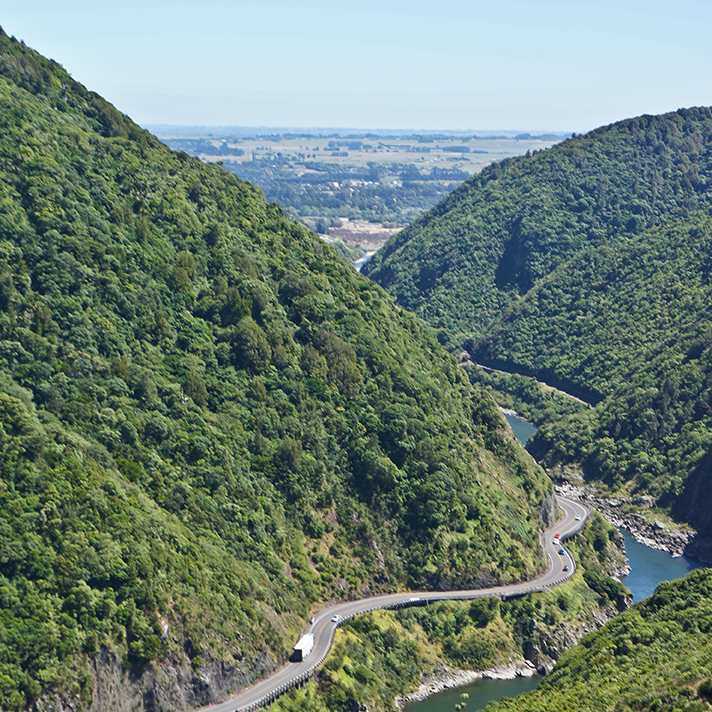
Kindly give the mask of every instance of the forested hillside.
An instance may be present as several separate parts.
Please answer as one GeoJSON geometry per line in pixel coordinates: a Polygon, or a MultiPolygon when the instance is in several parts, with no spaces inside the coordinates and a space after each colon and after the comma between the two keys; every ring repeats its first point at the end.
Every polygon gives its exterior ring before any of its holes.
{"type": "Polygon", "coordinates": [[[623,613],[600,630],[584,638],[581,643],[563,656],[552,673],[546,676],[535,692],[487,706],[488,712],[561,711],[576,710],[596,712],[641,710],[702,712],[709,711],[712,701],[712,570],[696,570],[680,581],[661,583],[652,596],[623,613]]]}
{"type": "Polygon", "coordinates": [[[0,708],[54,708],[57,697],[75,709],[97,704],[97,696],[118,689],[106,683],[114,654],[137,683],[152,673],[151,704],[175,708],[210,701],[271,668],[293,643],[312,606],[329,599],[405,587],[473,586],[528,577],[541,567],[539,512],[551,492],[541,472],[519,453],[492,400],[477,391],[414,316],[394,306],[390,297],[339,259],[333,250],[266,202],[260,192],[219,168],[171,151],[55,64],[0,32],[0,620],[0,708]]]}
{"type": "MultiPolygon", "coordinates": [[[[628,120],[579,136],[538,154],[506,161],[474,178],[389,243],[377,262],[368,263],[371,276],[389,289],[403,305],[417,310],[439,329],[441,342],[467,349],[474,361],[549,381],[593,403],[594,409],[538,407],[543,425],[528,447],[545,465],[580,465],[586,477],[631,498],[646,494],[707,534],[712,534],[712,508],[704,505],[712,491],[709,463],[712,453],[712,297],[711,270],[712,224],[709,213],[712,190],[712,109],[699,108],[628,120]]],[[[522,382],[511,379],[511,396],[522,390],[522,382]]]]}
{"type": "MultiPolygon", "coordinates": [[[[589,390],[600,402],[596,407],[543,426],[529,448],[546,463],[581,462],[587,475],[604,479],[612,488],[654,495],[663,505],[672,502],[688,487],[696,486],[698,478],[688,479],[704,462],[712,443],[712,220],[706,210],[685,219],[650,231],[616,247],[608,246],[582,251],[543,280],[515,305],[473,349],[480,358],[512,363],[531,373],[547,370],[561,380],[589,390]]],[[[687,511],[687,504],[678,503],[678,512],[698,527],[707,528],[711,523],[709,513],[687,511]]]]}
{"type": "Polygon", "coordinates": [[[584,248],[627,240],[652,226],[680,217],[709,204],[712,197],[712,155],[708,148],[712,135],[712,110],[696,108],[659,116],[645,116],[620,122],[568,140],[549,149],[491,165],[450,194],[447,198],[396,236],[362,270],[398,298],[399,303],[421,315],[442,332],[441,339],[456,347],[470,338],[478,338],[505,309],[560,264],[584,248]]]}

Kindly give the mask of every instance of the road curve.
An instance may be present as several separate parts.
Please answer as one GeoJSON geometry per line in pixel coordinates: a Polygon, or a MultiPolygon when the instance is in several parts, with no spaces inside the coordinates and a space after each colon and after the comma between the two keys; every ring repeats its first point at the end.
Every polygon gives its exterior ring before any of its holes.
{"type": "Polygon", "coordinates": [[[202,708],[199,712],[250,712],[267,705],[289,689],[301,684],[310,678],[325,658],[331,646],[336,628],[343,622],[363,613],[379,609],[390,609],[421,605],[440,600],[461,600],[495,596],[505,599],[558,586],[570,578],[575,571],[575,564],[572,558],[560,543],[578,533],[583,527],[590,511],[578,503],[557,496],[558,504],[565,514],[556,524],[544,533],[544,548],[550,562],[548,570],[539,578],[526,582],[483,589],[437,592],[433,591],[389,594],[343,603],[324,609],[315,615],[303,633],[314,634],[314,648],[305,661],[294,663],[288,663],[270,677],[248,688],[226,702],[202,708]]]}

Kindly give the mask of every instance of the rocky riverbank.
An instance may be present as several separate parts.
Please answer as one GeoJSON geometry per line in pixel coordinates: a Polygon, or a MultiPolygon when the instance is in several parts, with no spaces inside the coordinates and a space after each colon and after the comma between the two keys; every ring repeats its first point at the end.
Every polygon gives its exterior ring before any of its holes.
{"type": "Polygon", "coordinates": [[[506,665],[499,666],[483,671],[474,671],[451,668],[441,662],[429,675],[424,675],[422,684],[416,691],[395,699],[398,710],[403,710],[406,704],[423,700],[432,695],[448,689],[459,687],[470,684],[480,679],[493,679],[502,680],[513,679],[517,677],[531,677],[537,672],[533,664],[526,660],[512,662],[506,665]]]}
{"type": "Polygon", "coordinates": [[[578,501],[587,506],[598,511],[614,526],[627,529],[635,540],[651,548],[666,551],[675,556],[686,556],[700,561],[705,564],[712,564],[712,547],[709,542],[699,539],[696,532],[689,528],[682,528],[669,521],[662,521],[650,516],[645,516],[640,512],[654,507],[654,499],[647,495],[632,498],[620,497],[603,497],[581,482],[577,481],[576,473],[566,468],[548,473],[556,483],[554,491],[563,496],[578,501]]]}

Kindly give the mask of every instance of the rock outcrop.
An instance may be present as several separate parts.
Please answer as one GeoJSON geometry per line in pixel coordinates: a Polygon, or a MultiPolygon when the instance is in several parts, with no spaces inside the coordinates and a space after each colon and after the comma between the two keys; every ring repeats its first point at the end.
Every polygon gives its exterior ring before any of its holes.
{"type": "MultiPolygon", "coordinates": [[[[274,661],[265,657],[257,658],[244,665],[230,665],[218,660],[205,660],[197,671],[192,668],[189,659],[180,660],[175,658],[163,661],[161,667],[149,667],[139,674],[132,670],[127,670],[116,655],[103,648],[99,653],[89,660],[89,673],[92,678],[92,700],[87,712],[158,712],[162,710],[182,710],[224,701],[234,692],[246,686],[258,676],[262,676],[274,668],[274,661]]],[[[70,709],[65,700],[64,710],[70,709]]]]}

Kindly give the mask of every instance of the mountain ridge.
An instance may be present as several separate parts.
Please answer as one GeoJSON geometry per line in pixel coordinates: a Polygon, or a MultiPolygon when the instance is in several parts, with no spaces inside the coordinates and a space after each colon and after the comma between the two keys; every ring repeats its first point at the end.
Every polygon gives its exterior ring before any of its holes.
{"type": "Polygon", "coordinates": [[[712,130],[712,111],[702,106],[654,117],[648,115],[622,121],[567,140],[548,149],[491,165],[469,180],[394,238],[365,265],[362,272],[387,288],[401,304],[421,315],[442,333],[441,339],[453,347],[480,336],[502,311],[524,294],[534,283],[585,246],[595,246],[615,238],[624,240],[648,228],[710,204],[710,154],[704,148],[712,130]]]}
{"type": "Polygon", "coordinates": [[[283,657],[315,604],[330,599],[417,586],[433,588],[522,579],[543,566],[538,549],[541,510],[549,512],[551,488],[540,469],[518,450],[492,400],[471,385],[425,327],[339,258],[333,250],[266,201],[260,192],[227,173],[167,148],[53,62],[0,33],[0,319],[0,625],[0,706],[10,710],[126,704],[110,691],[121,684],[129,698],[172,707],[209,703],[272,669],[283,657]]]}

